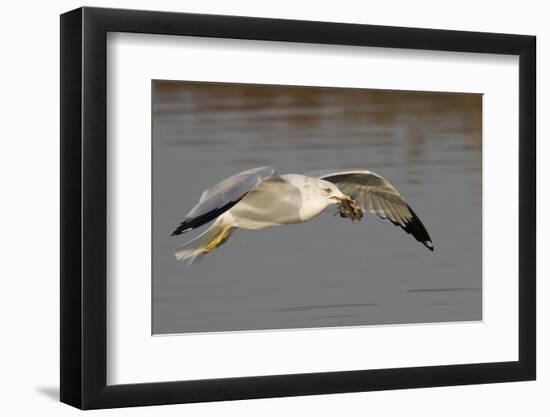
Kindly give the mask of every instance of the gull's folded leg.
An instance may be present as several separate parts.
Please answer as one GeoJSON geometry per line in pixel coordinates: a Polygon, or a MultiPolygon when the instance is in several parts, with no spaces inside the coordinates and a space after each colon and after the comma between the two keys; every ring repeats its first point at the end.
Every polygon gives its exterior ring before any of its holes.
{"type": "Polygon", "coordinates": [[[203,233],[194,239],[184,244],[179,250],[175,252],[175,257],[180,261],[190,264],[196,263],[201,259],[203,255],[211,252],[225,243],[229,238],[235,229],[233,226],[225,224],[223,216],[222,216],[209,228],[203,233]]]}

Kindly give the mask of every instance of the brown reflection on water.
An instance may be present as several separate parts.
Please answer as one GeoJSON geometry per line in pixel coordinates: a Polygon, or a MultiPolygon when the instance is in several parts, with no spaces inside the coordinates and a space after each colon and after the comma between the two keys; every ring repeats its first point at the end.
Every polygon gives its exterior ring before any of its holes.
{"type": "MultiPolygon", "coordinates": [[[[204,147],[231,146],[231,136],[240,133],[245,137],[252,136],[246,144],[247,151],[275,151],[288,148],[343,149],[376,148],[383,154],[398,146],[408,162],[414,165],[427,162],[429,155],[426,148],[432,145],[432,137],[439,135],[443,138],[453,135],[461,135],[465,140],[458,144],[448,144],[451,148],[476,151],[480,154],[481,144],[482,102],[481,95],[354,89],[345,89],[205,83],[186,83],[167,81],[156,81],[154,91],[154,115],[163,117],[169,138],[168,145],[180,145],[204,147]]],[[[263,159],[244,157],[240,161],[259,161],[263,159]]],[[[481,170],[481,158],[477,168],[481,170]]]]}

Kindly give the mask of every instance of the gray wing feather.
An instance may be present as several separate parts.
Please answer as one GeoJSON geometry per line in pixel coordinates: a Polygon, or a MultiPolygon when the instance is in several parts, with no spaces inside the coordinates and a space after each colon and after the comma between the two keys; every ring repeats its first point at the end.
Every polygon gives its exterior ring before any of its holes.
{"type": "Polygon", "coordinates": [[[242,172],[225,179],[203,192],[197,205],[188,213],[180,224],[171,235],[178,235],[201,226],[215,219],[235,205],[245,196],[253,190],[264,181],[274,175],[275,169],[268,167],[260,167],[242,172]]]}
{"type": "Polygon", "coordinates": [[[406,202],[395,187],[388,181],[374,172],[366,170],[325,170],[304,174],[311,177],[319,178],[333,183],[344,193],[352,197],[363,210],[375,214],[381,218],[387,220],[404,229],[407,233],[411,234],[433,252],[433,245],[430,237],[425,227],[412,209],[406,202]]]}

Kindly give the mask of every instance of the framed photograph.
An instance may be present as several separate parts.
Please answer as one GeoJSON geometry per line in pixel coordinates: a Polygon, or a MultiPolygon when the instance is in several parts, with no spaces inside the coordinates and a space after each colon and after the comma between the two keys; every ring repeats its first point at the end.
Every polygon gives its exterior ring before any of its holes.
{"type": "Polygon", "coordinates": [[[87,409],[533,380],[536,374],[535,259],[536,250],[535,37],[530,36],[226,16],[93,8],[81,8],[61,15],[61,402],[87,409]]]}

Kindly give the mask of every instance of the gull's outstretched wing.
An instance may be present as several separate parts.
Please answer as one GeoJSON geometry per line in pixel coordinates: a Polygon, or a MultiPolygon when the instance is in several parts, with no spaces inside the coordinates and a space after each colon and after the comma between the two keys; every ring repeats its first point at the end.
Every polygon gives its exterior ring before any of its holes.
{"type": "Polygon", "coordinates": [[[319,178],[334,183],[343,193],[347,194],[355,200],[362,210],[369,212],[389,221],[403,229],[408,233],[413,235],[416,240],[424,244],[432,252],[434,248],[430,237],[425,227],[418,217],[392,184],[382,177],[370,171],[364,170],[326,170],[304,174],[309,176],[319,178]]]}
{"type": "Polygon", "coordinates": [[[217,184],[203,192],[198,203],[187,215],[177,228],[172,232],[172,236],[181,234],[201,226],[215,219],[240,201],[245,196],[265,180],[272,177],[275,171],[272,167],[261,167],[244,171],[221,181],[217,184]]]}

